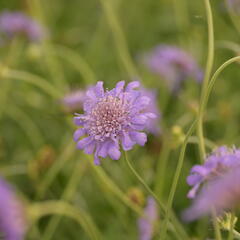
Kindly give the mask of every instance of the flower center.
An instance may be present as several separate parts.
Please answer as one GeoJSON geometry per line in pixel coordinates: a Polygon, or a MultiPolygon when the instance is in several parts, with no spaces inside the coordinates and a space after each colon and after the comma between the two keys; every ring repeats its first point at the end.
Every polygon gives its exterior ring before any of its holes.
{"type": "Polygon", "coordinates": [[[129,121],[129,104],[122,99],[108,95],[100,100],[92,110],[90,114],[90,119],[88,128],[90,135],[94,136],[95,140],[103,141],[107,138],[116,138],[119,134],[128,125],[129,121]]]}

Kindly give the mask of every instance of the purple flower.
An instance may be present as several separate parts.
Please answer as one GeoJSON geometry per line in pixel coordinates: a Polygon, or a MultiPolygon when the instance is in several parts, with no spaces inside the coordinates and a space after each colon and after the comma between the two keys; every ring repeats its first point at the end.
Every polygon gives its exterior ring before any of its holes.
{"type": "Polygon", "coordinates": [[[26,15],[20,12],[14,12],[4,11],[0,16],[0,33],[4,36],[9,38],[13,38],[17,35],[23,35],[31,41],[40,41],[45,35],[45,33],[42,26],[38,23],[26,15]]]}
{"type": "Polygon", "coordinates": [[[191,221],[205,215],[210,214],[213,209],[215,210],[218,215],[223,213],[224,210],[229,210],[235,208],[239,206],[240,198],[240,167],[237,167],[226,173],[211,181],[205,186],[203,188],[198,195],[194,201],[192,206],[183,213],[183,218],[187,221],[191,221]]]}
{"type": "Polygon", "coordinates": [[[153,236],[154,230],[154,225],[156,222],[158,218],[158,212],[157,205],[155,201],[152,197],[148,197],[147,204],[147,205],[144,210],[144,215],[146,215],[138,220],[139,236],[139,240],[151,240],[153,236]]]}
{"type": "Polygon", "coordinates": [[[210,180],[212,180],[233,169],[240,166],[240,150],[233,147],[231,149],[224,146],[217,148],[211,155],[207,157],[206,162],[202,165],[195,165],[191,170],[191,174],[188,176],[187,181],[188,184],[194,187],[189,191],[188,196],[190,198],[194,198],[200,186],[204,183],[210,180]]]}
{"type": "Polygon", "coordinates": [[[77,114],[75,118],[75,124],[82,127],[74,132],[74,140],[78,141],[77,148],[84,149],[86,154],[92,154],[95,150],[94,159],[95,164],[100,164],[100,160],[99,157],[105,158],[108,156],[114,160],[118,160],[121,154],[119,147],[119,143],[121,143],[123,150],[126,151],[132,149],[135,144],[144,145],[147,140],[147,137],[145,133],[140,131],[144,130],[149,120],[156,117],[154,113],[144,111],[151,100],[140,92],[142,91],[135,90],[140,84],[136,81],[129,83],[124,90],[125,81],[119,81],[115,88],[109,91],[104,91],[103,86],[103,82],[98,82],[95,86],[90,88],[86,93],[86,97],[84,103],[84,114],[77,114]],[[87,137],[79,140],[83,135],[87,135],[87,137]]]}
{"type": "Polygon", "coordinates": [[[161,114],[160,114],[157,102],[157,96],[155,91],[153,90],[148,89],[144,88],[141,88],[140,90],[143,95],[147,96],[150,100],[149,104],[146,106],[145,111],[148,112],[154,113],[156,116],[155,118],[149,119],[149,120],[146,125],[146,130],[151,133],[155,135],[159,135],[160,131],[159,123],[159,119],[161,116],[161,114]]]}
{"type": "Polygon", "coordinates": [[[3,236],[3,239],[8,240],[23,240],[26,229],[26,224],[24,214],[24,209],[21,203],[17,198],[11,186],[2,179],[0,177],[0,236],[3,236]]]}
{"type": "Polygon", "coordinates": [[[232,11],[237,14],[240,14],[240,1],[238,0],[227,0],[226,2],[228,6],[228,8],[232,11]]]}
{"type": "Polygon", "coordinates": [[[86,91],[82,90],[76,90],[72,92],[71,92],[68,94],[62,99],[61,100],[62,105],[63,105],[65,110],[68,112],[75,112],[81,110],[83,108],[83,104],[85,97],[86,91]]]}
{"type": "Polygon", "coordinates": [[[157,74],[158,74],[166,80],[169,87],[173,92],[177,92],[180,89],[182,82],[189,78],[194,78],[198,82],[202,81],[203,74],[198,65],[193,57],[183,50],[177,47],[168,45],[160,45],[155,48],[148,54],[145,56],[144,60],[145,64],[149,67],[150,70],[157,74]]]}

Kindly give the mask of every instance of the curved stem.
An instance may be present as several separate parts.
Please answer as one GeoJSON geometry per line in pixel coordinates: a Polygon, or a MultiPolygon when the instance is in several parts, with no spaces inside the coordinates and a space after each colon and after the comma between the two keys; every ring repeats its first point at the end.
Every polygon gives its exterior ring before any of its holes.
{"type": "Polygon", "coordinates": [[[55,45],[56,52],[53,52],[63,59],[67,61],[81,74],[85,84],[95,83],[97,80],[97,79],[94,73],[86,61],[77,53],[73,50],[64,46],[59,45],[55,45]]]}
{"type": "Polygon", "coordinates": [[[234,229],[233,232],[234,236],[236,239],[240,239],[240,233],[234,229]]]}
{"type": "Polygon", "coordinates": [[[171,152],[171,144],[169,138],[169,136],[165,136],[165,141],[163,141],[163,146],[158,158],[157,164],[156,179],[154,189],[156,193],[157,196],[161,199],[163,199],[160,197],[162,197],[164,189],[164,181],[161,180],[164,179],[165,179],[166,170],[167,166],[167,162],[169,158],[169,156],[171,152]]]}
{"type": "MultiPolygon", "coordinates": [[[[58,60],[54,54],[52,54],[56,51],[53,46],[50,38],[44,37],[43,38],[41,42],[44,58],[44,63],[53,81],[53,82],[59,89],[66,88],[67,82],[65,76],[64,78],[64,73],[62,68],[58,60]]],[[[44,26],[48,26],[46,15],[44,9],[44,5],[42,1],[38,0],[26,0],[30,8],[32,15],[38,18],[38,19],[44,26]]]]}
{"type": "MultiPolygon", "coordinates": [[[[83,174],[85,169],[86,169],[86,165],[85,167],[82,162],[75,164],[78,166],[74,166],[74,168],[73,173],[72,173],[68,183],[61,197],[61,200],[68,201],[71,199],[78,185],[79,181],[83,174]]],[[[61,216],[54,216],[54,217],[50,219],[45,231],[41,239],[44,240],[48,240],[52,239],[54,233],[58,225],[61,220],[61,216]]]]}
{"type": "Polygon", "coordinates": [[[181,171],[183,165],[186,148],[188,141],[189,138],[192,134],[196,126],[197,122],[197,120],[195,120],[192,124],[185,137],[185,139],[181,148],[181,149],[177,166],[173,181],[169,195],[166,208],[166,212],[165,217],[162,228],[161,236],[162,238],[160,239],[164,240],[166,238],[167,232],[167,226],[170,214],[170,210],[172,209],[172,205],[176,190],[181,171]]]}
{"type": "Polygon", "coordinates": [[[14,38],[16,39],[13,39],[12,43],[4,64],[5,65],[1,66],[0,77],[2,81],[0,89],[0,103],[1,101],[0,110],[0,118],[4,111],[5,109],[8,104],[7,104],[9,92],[10,92],[12,85],[10,81],[6,81],[6,79],[4,79],[5,75],[5,70],[10,67],[14,66],[18,59],[22,49],[22,43],[18,38],[14,38]]]}
{"type": "MultiPolygon", "coordinates": [[[[184,235],[183,239],[188,239],[188,237],[185,231],[182,229],[180,224],[175,216],[171,210],[172,209],[165,208],[164,204],[159,199],[156,195],[150,188],[142,178],[136,171],[130,162],[127,157],[127,154],[124,150],[124,157],[127,164],[127,165],[131,171],[139,181],[145,188],[151,196],[153,196],[156,201],[161,209],[162,209],[166,216],[170,217],[174,225],[173,227],[176,227],[179,232],[184,235]]],[[[161,233],[160,234],[161,236],[161,233]]]]}
{"type": "Polygon", "coordinates": [[[235,220],[235,216],[234,211],[232,211],[230,221],[230,227],[229,231],[228,240],[233,240],[234,238],[234,234],[235,220]]]}
{"type": "Polygon", "coordinates": [[[44,195],[48,188],[51,184],[60,170],[62,169],[65,164],[74,153],[75,151],[75,145],[73,142],[69,142],[71,143],[65,148],[61,154],[59,159],[56,162],[48,171],[45,176],[40,183],[39,186],[37,193],[37,199],[42,198],[44,195]]]}
{"type": "Polygon", "coordinates": [[[231,20],[234,26],[238,33],[239,35],[240,33],[240,29],[238,17],[240,17],[236,15],[233,11],[234,10],[230,8],[228,2],[228,0],[225,0],[225,4],[226,8],[227,9],[231,20]]]}
{"type": "Polygon", "coordinates": [[[203,112],[206,107],[210,94],[217,79],[221,72],[229,65],[235,62],[240,61],[240,56],[236,56],[238,57],[234,57],[228,60],[221,65],[216,71],[213,75],[209,83],[208,89],[207,90],[205,94],[206,94],[204,98],[203,105],[203,112]]]}
{"type": "Polygon", "coordinates": [[[41,132],[38,127],[34,122],[28,115],[27,113],[26,113],[20,108],[16,106],[11,106],[8,110],[6,114],[8,114],[22,129],[29,139],[29,141],[33,146],[35,150],[39,149],[39,146],[42,146],[44,142],[44,140],[41,132]]]}
{"type": "Polygon", "coordinates": [[[29,83],[36,86],[37,87],[41,88],[42,90],[54,98],[61,98],[62,96],[62,94],[53,86],[48,82],[44,79],[38,76],[27,72],[15,70],[7,69],[6,70],[5,74],[4,72],[4,77],[16,80],[21,80],[21,81],[29,83]]]}
{"type": "Polygon", "coordinates": [[[222,240],[220,227],[219,224],[218,220],[217,219],[216,211],[213,207],[212,212],[212,218],[214,229],[215,236],[216,240],[222,240]]]}
{"type": "MultiPolygon", "coordinates": [[[[186,135],[184,142],[182,146],[179,158],[177,167],[172,186],[170,192],[167,205],[165,219],[162,228],[162,235],[161,235],[163,240],[166,238],[167,228],[167,224],[169,216],[169,212],[172,207],[172,205],[177,185],[178,181],[181,171],[183,163],[185,152],[189,137],[191,136],[199,120],[198,117],[193,123],[188,132],[186,135]]],[[[216,80],[219,75],[226,67],[232,63],[237,61],[240,60],[240,56],[230,59],[220,66],[214,74],[209,83],[209,85],[205,93],[203,100],[202,106],[202,110],[203,112],[205,108],[212,89],[216,80]]]]}
{"type": "Polygon", "coordinates": [[[211,74],[214,60],[214,33],[213,20],[211,7],[210,2],[209,0],[204,0],[206,11],[207,16],[208,32],[208,54],[206,68],[203,83],[201,95],[199,111],[198,115],[197,132],[199,139],[199,149],[201,161],[204,161],[206,153],[205,150],[204,138],[203,131],[203,104],[204,100],[211,74]]]}
{"type": "Polygon", "coordinates": [[[31,216],[33,222],[34,222],[43,217],[47,215],[58,214],[69,217],[73,219],[80,224],[85,231],[91,239],[96,240],[102,239],[101,235],[97,227],[92,220],[88,214],[83,211],[78,207],[79,208],[76,208],[65,202],[61,201],[46,201],[48,202],[39,203],[35,203],[29,207],[28,211],[29,211],[30,218],[31,216]]]}
{"type": "Polygon", "coordinates": [[[137,70],[134,65],[130,55],[129,52],[124,34],[117,18],[117,17],[109,0],[100,0],[101,3],[105,14],[112,31],[112,32],[115,42],[119,56],[123,64],[123,65],[131,78],[134,78],[138,76],[138,74],[137,70]]]}
{"type": "Polygon", "coordinates": [[[116,184],[108,176],[103,169],[93,163],[92,159],[89,158],[88,160],[89,160],[91,168],[93,169],[96,174],[93,175],[96,177],[97,177],[98,182],[101,181],[106,188],[110,190],[113,194],[119,198],[122,202],[136,213],[141,216],[143,215],[142,209],[132,202],[116,184]]]}

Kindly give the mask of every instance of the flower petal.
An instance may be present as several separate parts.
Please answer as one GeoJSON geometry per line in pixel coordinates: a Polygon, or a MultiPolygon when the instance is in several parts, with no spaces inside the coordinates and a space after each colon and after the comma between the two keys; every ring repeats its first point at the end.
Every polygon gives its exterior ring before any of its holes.
{"type": "Polygon", "coordinates": [[[74,141],[78,141],[79,138],[83,136],[86,132],[87,131],[83,128],[81,128],[77,129],[74,133],[74,136],[73,137],[74,141]]]}
{"type": "Polygon", "coordinates": [[[120,158],[121,154],[121,151],[120,153],[119,148],[118,143],[113,142],[115,143],[110,143],[109,145],[108,154],[110,157],[111,158],[114,160],[118,160],[120,158]]]}
{"type": "Polygon", "coordinates": [[[79,141],[78,140],[77,147],[79,149],[83,149],[94,140],[91,139],[93,138],[89,136],[90,137],[87,137],[79,141]]]}
{"type": "Polygon", "coordinates": [[[102,81],[98,81],[95,87],[94,86],[94,90],[96,97],[101,98],[104,96],[104,92],[103,83],[102,81]]]}
{"type": "Polygon", "coordinates": [[[141,146],[144,146],[147,141],[147,135],[145,133],[141,132],[130,132],[130,135],[131,139],[141,146]]]}
{"type": "Polygon", "coordinates": [[[138,81],[133,81],[129,83],[126,88],[126,92],[132,91],[134,89],[139,87],[140,86],[140,82],[138,81]]]}
{"type": "Polygon", "coordinates": [[[134,143],[131,139],[128,133],[123,133],[122,139],[122,143],[123,149],[124,151],[128,151],[128,150],[132,149],[132,148],[134,144],[134,143]]]}

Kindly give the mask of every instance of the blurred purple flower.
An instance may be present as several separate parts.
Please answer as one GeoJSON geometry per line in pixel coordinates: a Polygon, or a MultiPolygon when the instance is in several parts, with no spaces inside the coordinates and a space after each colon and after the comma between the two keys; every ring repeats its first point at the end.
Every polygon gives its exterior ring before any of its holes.
{"type": "Polygon", "coordinates": [[[75,112],[81,110],[83,107],[83,103],[85,98],[86,92],[87,91],[81,90],[75,90],[64,96],[65,97],[61,99],[61,102],[64,107],[64,109],[68,112],[75,112]]]}
{"type": "Polygon", "coordinates": [[[229,210],[235,208],[239,206],[240,198],[240,167],[236,167],[227,173],[211,181],[205,186],[202,189],[194,201],[192,206],[186,210],[183,214],[183,219],[186,221],[191,221],[205,215],[210,214],[213,209],[216,211],[217,215],[222,214],[224,210],[229,210]]]}
{"type": "Polygon", "coordinates": [[[140,90],[142,94],[142,95],[147,96],[150,100],[149,104],[146,106],[145,111],[148,112],[154,113],[156,116],[156,118],[149,119],[149,120],[146,124],[146,130],[151,133],[155,135],[157,135],[160,133],[159,120],[161,116],[158,106],[157,101],[157,95],[155,91],[153,90],[148,89],[144,88],[141,88],[140,90]]]}
{"type": "Polygon", "coordinates": [[[145,129],[149,120],[156,117],[155,113],[147,112],[145,110],[151,100],[142,94],[139,90],[133,90],[141,85],[136,81],[130,82],[124,89],[125,81],[119,81],[114,89],[105,92],[103,86],[103,82],[98,82],[95,86],[90,88],[86,93],[86,97],[84,103],[84,114],[77,114],[75,118],[75,124],[82,127],[75,131],[73,140],[78,141],[77,148],[84,149],[86,154],[92,154],[95,150],[94,159],[95,164],[100,164],[100,160],[99,157],[105,158],[108,156],[114,160],[118,160],[121,154],[119,148],[119,144],[120,142],[125,152],[132,149],[135,144],[144,145],[147,140],[146,134],[140,131],[145,129]],[[85,135],[89,136],[80,140],[78,139],[85,135]]]}
{"type": "Polygon", "coordinates": [[[240,14],[240,1],[238,0],[227,0],[226,2],[228,6],[229,9],[235,13],[240,14]]]}
{"type": "Polygon", "coordinates": [[[4,36],[11,38],[15,37],[17,35],[23,35],[29,39],[27,40],[34,41],[40,41],[45,36],[45,32],[42,26],[38,23],[23,13],[19,12],[15,12],[5,11],[1,13],[0,18],[0,33],[4,36]]]}
{"type": "Polygon", "coordinates": [[[193,186],[193,188],[189,191],[188,196],[189,198],[193,198],[195,197],[198,190],[202,184],[210,180],[212,180],[233,169],[240,166],[240,150],[233,147],[234,148],[227,148],[226,146],[222,146],[222,147],[217,148],[212,154],[207,157],[206,162],[202,165],[195,165],[191,170],[191,172],[187,179],[187,183],[191,186],[193,186]]]}
{"type": "Polygon", "coordinates": [[[158,218],[158,210],[157,205],[155,201],[152,197],[148,197],[147,204],[144,210],[144,215],[146,215],[138,220],[139,236],[139,240],[151,240],[153,236],[154,230],[154,225],[156,222],[158,218]]]}
{"type": "Polygon", "coordinates": [[[17,198],[11,186],[2,179],[0,177],[0,235],[2,234],[3,235],[3,239],[8,240],[23,240],[24,238],[25,233],[26,229],[26,223],[24,213],[24,209],[21,203],[17,198]]]}
{"type": "Polygon", "coordinates": [[[160,45],[155,48],[149,53],[145,55],[144,60],[145,64],[149,67],[150,70],[157,74],[158,74],[166,80],[169,87],[173,92],[177,92],[180,89],[182,82],[189,78],[194,78],[198,82],[202,82],[203,74],[201,70],[193,57],[189,54],[183,50],[177,47],[168,45],[160,45]]]}

